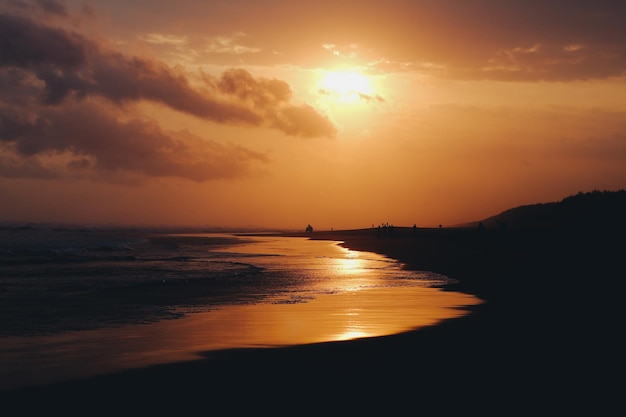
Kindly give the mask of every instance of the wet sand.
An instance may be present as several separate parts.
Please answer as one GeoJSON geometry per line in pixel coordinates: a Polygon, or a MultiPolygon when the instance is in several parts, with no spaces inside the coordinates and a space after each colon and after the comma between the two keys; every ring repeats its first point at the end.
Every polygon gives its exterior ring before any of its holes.
{"type": "Polygon", "coordinates": [[[338,293],[306,294],[307,302],[279,297],[273,301],[220,307],[208,312],[196,312],[173,320],[63,332],[42,337],[23,337],[3,338],[0,354],[0,391],[93,377],[162,364],[194,360],[203,357],[200,353],[218,350],[248,348],[272,348],[395,334],[437,324],[442,321],[467,314],[467,308],[482,301],[464,293],[442,291],[436,288],[405,284],[396,286],[369,288],[360,288],[338,293]]]}
{"type": "Polygon", "coordinates": [[[448,289],[476,295],[487,302],[473,307],[471,314],[430,327],[390,336],[272,349],[240,349],[209,352],[205,359],[178,364],[161,365],[101,377],[22,390],[0,392],[0,398],[7,407],[18,405],[25,413],[30,410],[58,410],[72,414],[152,412],[184,414],[198,413],[237,414],[247,412],[297,415],[319,413],[331,414],[360,413],[455,415],[460,412],[499,415],[560,415],[574,411],[603,415],[621,405],[619,385],[613,382],[622,377],[621,296],[615,288],[624,275],[622,230],[548,231],[513,230],[429,229],[410,230],[398,228],[393,236],[378,237],[375,230],[314,232],[310,238],[340,240],[350,249],[374,251],[402,261],[409,267],[441,273],[459,281],[448,289]]]}

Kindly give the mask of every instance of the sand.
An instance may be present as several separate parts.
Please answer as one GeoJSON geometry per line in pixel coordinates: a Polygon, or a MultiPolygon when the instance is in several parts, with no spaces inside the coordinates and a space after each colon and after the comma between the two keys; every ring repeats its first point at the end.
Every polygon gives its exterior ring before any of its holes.
{"type": "Polygon", "coordinates": [[[407,267],[438,272],[460,281],[448,289],[476,295],[487,302],[472,307],[472,313],[431,327],[390,336],[274,349],[247,349],[210,352],[203,360],[144,368],[96,378],[20,390],[0,392],[0,399],[6,407],[16,407],[25,415],[42,410],[85,415],[115,413],[124,415],[136,413],[217,414],[271,413],[295,415],[359,413],[375,414],[456,415],[462,413],[498,415],[562,415],[572,412],[605,415],[622,407],[617,382],[622,376],[620,295],[616,286],[625,275],[623,261],[624,247],[622,230],[518,230],[426,229],[397,228],[393,236],[379,237],[374,229],[311,233],[310,238],[340,240],[351,249],[377,252],[405,262],[407,267]]]}

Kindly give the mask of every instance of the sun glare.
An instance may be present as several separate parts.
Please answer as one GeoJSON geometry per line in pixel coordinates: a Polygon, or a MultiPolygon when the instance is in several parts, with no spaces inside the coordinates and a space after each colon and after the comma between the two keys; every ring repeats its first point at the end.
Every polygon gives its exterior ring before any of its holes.
{"type": "Polygon", "coordinates": [[[342,333],[336,337],[336,340],[350,340],[367,337],[372,336],[367,333],[363,331],[357,330],[349,330],[342,333]]]}
{"type": "Polygon", "coordinates": [[[367,77],[357,72],[331,72],[324,73],[319,83],[319,92],[332,98],[339,101],[348,103],[355,102],[362,100],[369,100],[373,98],[371,83],[367,77]]]}

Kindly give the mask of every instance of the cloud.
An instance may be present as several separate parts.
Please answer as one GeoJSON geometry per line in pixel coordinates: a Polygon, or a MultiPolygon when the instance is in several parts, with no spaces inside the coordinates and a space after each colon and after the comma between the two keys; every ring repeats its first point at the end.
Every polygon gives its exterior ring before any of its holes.
{"type": "Polygon", "coordinates": [[[183,46],[187,44],[188,40],[186,36],[179,36],[168,34],[154,33],[150,33],[140,37],[143,40],[148,43],[160,45],[164,45],[183,46]]]}
{"type": "Polygon", "coordinates": [[[59,177],[59,173],[53,168],[43,164],[36,158],[25,158],[5,150],[0,153],[0,177],[5,178],[23,178],[46,179],[55,179],[59,177]]]}
{"type": "Polygon", "coordinates": [[[288,104],[292,96],[292,92],[288,84],[281,80],[261,78],[256,80],[246,71],[242,69],[232,69],[226,71],[220,78],[206,77],[205,81],[222,94],[242,100],[254,109],[255,114],[260,114],[270,125],[290,135],[306,137],[333,136],[336,132],[335,127],[326,116],[322,116],[312,107],[306,104],[297,106],[288,104]]]}
{"type": "Polygon", "coordinates": [[[324,118],[321,118],[315,109],[307,104],[299,107],[290,106],[283,109],[272,122],[272,126],[284,131],[288,134],[299,136],[315,136],[326,135],[330,130],[335,131],[335,129],[331,122],[324,118]]]}
{"type": "Polygon", "coordinates": [[[385,98],[378,94],[369,94],[354,90],[343,93],[338,92],[329,90],[324,88],[318,89],[318,94],[326,96],[330,96],[339,99],[344,95],[354,96],[363,101],[367,103],[375,102],[384,103],[386,102],[385,98]]]}
{"type": "Polygon", "coordinates": [[[183,64],[188,65],[193,65],[200,56],[200,51],[193,47],[193,43],[189,36],[185,35],[178,35],[166,33],[151,32],[144,34],[138,35],[138,40],[148,45],[149,49],[156,51],[157,55],[167,63],[171,61],[174,66],[183,64]]]}
{"type": "MultiPolygon", "coordinates": [[[[19,68],[36,76],[43,84],[43,103],[57,105],[67,98],[81,99],[90,96],[100,96],[119,104],[144,100],[158,102],[176,110],[219,123],[256,127],[268,126],[280,129],[286,125],[285,134],[309,137],[320,135],[332,136],[335,132],[330,120],[315,111],[315,117],[302,120],[305,124],[292,129],[293,119],[287,124],[275,123],[298,111],[298,106],[289,102],[291,95],[284,92],[289,88],[286,83],[276,80],[257,80],[244,70],[228,71],[221,79],[207,75],[203,76],[204,84],[195,85],[191,76],[181,70],[173,69],[159,61],[135,56],[127,56],[115,51],[108,50],[80,35],[57,28],[44,26],[26,18],[8,15],[0,15],[0,46],[3,52],[0,68],[19,68]],[[224,85],[239,86],[243,88],[224,90],[224,85]],[[321,126],[313,126],[316,121],[321,126]],[[258,101],[262,97],[267,100],[258,101]]],[[[308,105],[299,109],[313,116],[308,105]]]]}
{"type": "Polygon", "coordinates": [[[355,58],[358,56],[359,45],[354,43],[344,47],[340,47],[334,44],[326,43],[322,45],[322,48],[328,51],[333,55],[337,57],[350,59],[355,58]]]}
{"type": "Polygon", "coordinates": [[[46,13],[55,14],[64,16],[67,15],[67,11],[65,5],[60,2],[56,0],[36,0],[37,5],[46,13]]]}
{"type": "MultiPolygon", "coordinates": [[[[0,14],[0,164],[0,176],[42,178],[104,178],[121,172],[143,177],[178,177],[196,181],[243,177],[255,173],[256,167],[269,161],[266,155],[243,147],[206,139],[184,130],[174,132],[162,129],[157,122],[134,113],[132,104],[148,101],[219,124],[276,129],[288,135],[304,137],[333,136],[336,130],[328,118],[309,105],[292,103],[292,90],[286,82],[275,79],[255,78],[244,69],[231,69],[219,76],[200,73],[195,76],[154,59],[124,55],[74,32],[15,14],[0,14]]],[[[61,14],[54,1],[40,2],[44,9],[61,14]]],[[[151,36],[150,40],[156,42],[180,42],[178,38],[151,36]]]]}
{"type": "Polygon", "coordinates": [[[396,50],[389,60],[401,63],[412,62],[412,66],[403,68],[411,71],[430,72],[423,64],[433,65],[436,75],[466,79],[486,79],[520,81],[569,81],[618,77],[626,75],[626,27],[623,23],[626,18],[626,3],[619,0],[592,2],[581,0],[528,1],[522,0],[499,1],[493,0],[430,2],[418,0],[412,4],[411,9],[403,11],[414,20],[398,19],[398,31],[412,34],[411,50],[396,50]]]}
{"type": "Polygon", "coordinates": [[[68,11],[63,2],[56,0],[31,0],[33,1],[25,0],[1,0],[0,4],[8,10],[12,9],[18,12],[24,12],[33,15],[56,16],[68,16],[68,11]]]}
{"type": "Polygon", "coordinates": [[[60,70],[76,70],[86,63],[85,42],[83,38],[77,35],[69,33],[59,29],[41,25],[22,17],[5,14],[0,14],[0,48],[2,52],[0,63],[1,67],[9,67],[13,66],[35,71],[46,66],[52,66],[60,70]]]}
{"type": "Polygon", "coordinates": [[[358,96],[360,100],[363,100],[367,102],[375,101],[383,103],[385,102],[385,100],[382,96],[378,94],[374,95],[367,94],[360,92],[358,92],[358,96]]]}
{"type": "MultiPolygon", "coordinates": [[[[622,76],[626,70],[626,3],[622,0],[440,0],[390,0],[379,2],[358,0],[302,2],[238,0],[236,7],[230,2],[185,1],[185,7],[172,8],[170,0],[155,0],[150,3],[148,14],[144,2],[112,2],[101,6],[117,13],[125,12],[136,33],[154,33],[167,28],[187,36],[197,55],[193,56],[193,63],[239,66],[244,61],[249,65],[289,65],[310,68],[323,66],[362,65],[372,62],[380,69],[426,73],[460,79],[487,79],[529,81],[543,80],[558,81],[581,80],[622,76]],[[540,48],[534,53],[522,53],[537,44],[540,48]],[[200,46],[200,39],[208,40],[207,44],[200,46]],[[572,44],[583,47],[573,51],[572,44]]],[[[123,21],[118,23],[124,30],[128,30],[123,21]]]]}
{"type": "Polygon", "coordinates": [[[219,54],[232,54],[236,55],[247,54],[252,54],[261,52],[261,48],[252,47],[243,45],[238,41],[246,36],[244,33],[237,33],[233,36],[219,36],[208,40],[208,44],[205,49],[205,52],[219,54]]]}
{"type": "Polygon", "coordinates": [[[5,151],[1,166],[0,175],[45,178],[66,176],[70,174],[79,177],[91,175],[91,170],[105,175],[111,172],[127,172],[149,177],[179,177],[197,181],[240,177],[252,173],[251,164],[268,162],[268,156],[238,146],[222,144],[201,138],[184,130],[176,132],[165,131],[153,120],[137,117],[124,119],[120,116],[116,117],[106,106],[83,101],[80,105],[41,108],[34,115],[8,107],[0,107],[0,139],[5,151]]]}
{"type": "MultiPolygon", "coordinates": [[[[626,3],[622,0],[440,0],[390,0],[383,2],[352,0],[341,1],[321,0],[293,5],[283,1],[263,2],[262,6],[250,5],[251,13],[232,17],[231,25],[244,28],[254,36],[259,45],[269,45],[282,52],[282,56],[266,57],[287,64],[297,64],[314,67],[321,65],[332,66],[345,64],[362,65],[375,61],[377,68],[397,71],[426,73],[458,79],[484,79],[522,81],[564,81],[598,79],[623,76],[626,71],[626,3]],[[264,20],[256,19],[256,12],[269,16],[281,17],[280,24],[266,26],[264,20]],[[538,45],[539,49],[533,53],[522,52],[538,45]],[[584,47],[573,51],[571,45],[584,47]]],[[[217,22],[226,17],[225,13],[213,17],[217,22]]]]}

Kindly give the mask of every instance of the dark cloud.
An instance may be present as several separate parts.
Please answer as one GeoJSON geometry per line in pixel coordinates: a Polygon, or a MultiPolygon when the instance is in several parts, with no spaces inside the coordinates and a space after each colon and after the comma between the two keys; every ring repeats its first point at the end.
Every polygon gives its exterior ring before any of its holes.
{"type": "MultiPolygon", "coordinates": [[[[59,173],[53,168],[44,166],[37,158],[24,158],[23,156],[15,155],[5,149],[4,152],[0,152],[0,177],[5,178],[23,178],[46,179],[54,179],[59,177],[59,173]]],[[[0,146],[0,151],[2,151],[4,147],[0,146]]]]}
{"type": "Polygon", "coordinates": [[[283,125],[287,134],[309,137],[321,135],[332,136],[335,132],[334,127],[326,117],[306,106],[297,106],[290,103],[291,93],[289,86],[281,80],[255,79],[244,70],[231,70],[223,74],[221,78],[205,75],[203,85],[194,85],[190,76],[179,70],[173,69],[159,61],[133,56],[127,56],[115,51],[108,50],[95,43],[76,34],[57,28],[47,27],[26,18],[8,15],[0,15],[0,47],[2,51],[0,67],[22,69],[35,75],[44,85],[42,101],[48,104],[58,104],[69,97],[78,99],[90,96],[101,96],[118,103],[146,100],[158,102],[176,110],[194,115],[218,123],[249,126],[267,126],[280,129],[283,125]],[[292,114],[307,114],[307,118],[292,119],[283,124],[276,121],[289,119],[292,114]],[[293,126],[298,122],[302,122],[302,126],[293,126]]]}
{"type": "Polygon", "coordinates": [[[67,15],[67,11],[64,4],[56,0],[36,0],[36,4],[46,13],[54,14],[63,16],[67,15]]]}
{"type": "Polygon", "coordinates": [[[331,131],[334,132],[334,127],[328,119],[321,117],[313,107],[306,105],[296,107],[292,106],[286,107],[281,110],[272,121],[272,126],[277,128],[291,135],[308,137],[326,135],[331,131]]]}
{"type": "Polygon", "coordinates": [[[231,69],[224,72],[221,79],[208,78],[207,82],[216,86],[222,93],[227,94],[250,101],[254,107],[263,109],[268,107],[273,108],[283,102],[287,102],[291,99],[292,93],[290,87],[286,82],[275,79],[263,79],[255,80],[248,72],[242,69],[231,69]]]}
{"type": "Polygon", "coordinates": [[[3,68],[12,66],[34,70],[44,67],[51,67],[65,71],[76,70],[80,67],[85,65],[86,61],[85,49],[86,43],[83,38],[60,29],[41,25],[23,17],[5,14],[0,14],[0,64],[3,68]]]}
{"type": "MultiPolygon", "coordinates": [[[[172,109],[214,122],[229,125],[278,129],[288,135],[305,137],[332,136],[336,130],[328,119],[309,106],[292,104],[292,91],[287,83],[274,79],[255,78],[245,70],[231,69],[218,77],[202,73],[195,77],[156,60],[126,55],[109,49],[76,33],[18,15],[0,14],[0,176],[11,177],[23,176],[36,178],[105,176],[109,173],[129,173],[136,176],[163,177],[180,177],[197,181],[239,177],[251,174],[255,166],[268,162],[267,155],[241,147],[204,139],[185,131],[172,132],[163,130],[157,122],[133,114],[130,104],[142,101],[153,101],[172,109]]],[[[38,4],[50,13],[62,14],[61,3],[53,1],[42,1],[38,4]]]]}
{"type": "Polygon", "coordinates": [[[8,10],[12,10],[20,12],[24,12],[32,15],[35,14],[53,15],[60,16],[67,16],[68,14],[67,8],[63,2],[56,0],[0,0],[0,6],[8,10]]]}
{"type": "Polygon", "coordinates": [[[238,146],[221,144],[198,137],[187,131],[171,132],[165,131],[153,120],[136,118],[121,120],[110,114],[104,106],[84,102],[79,105],[43,108],[34,115],[21,113],[11,108],[0,108],[0,139],[4,144],[5,154],[0,175],[11,176],[11,172],[40,177],[50,177],[52,170],[44,164],[35,164],[39,156],[71,155],[72,159],[65,166],[75,172],[87,169],[102,172],[125,172],[156,177],[179,177],[200,181],[222,178],[235,178],[251,174],[251,164],[268,162],[265,155],[238,146]],[[25,163],[19,164],[18,159],[25,163]]]}
{"type": "Polygon", "coordinates": [[[204,78],[208,84],[216,87],[221,93],[246,102],[258,114],[262,115],[269,125],[282,131],[289,135],[305,137],[332,136],[336,133],[335,128],[328,118],[320,114],[310,105],[301,105],[297,106],[289,104],[292,92],[288,84],[281,80],[264,78],[256,79],[243,69],[232,69],[225,72],[219,79],[212,77],[204,78]]]}

